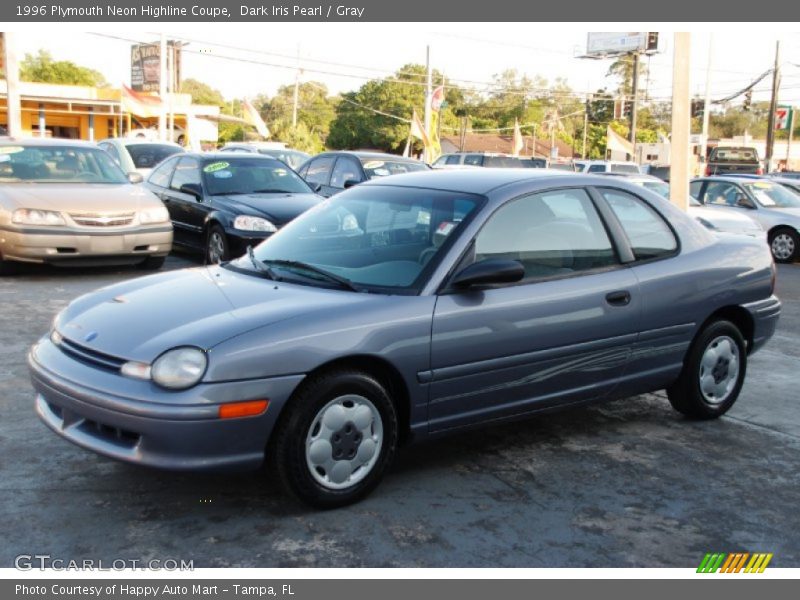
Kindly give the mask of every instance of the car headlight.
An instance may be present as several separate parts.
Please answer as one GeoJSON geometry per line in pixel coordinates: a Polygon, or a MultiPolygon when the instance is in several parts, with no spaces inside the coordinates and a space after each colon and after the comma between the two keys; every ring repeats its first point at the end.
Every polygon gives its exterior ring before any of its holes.
{"type": "Polygon", "coordinates": [[[150,373],[152,380],[162,387],[175,390],[188,388],[198,383],[205,373],[208,363],[206,353],[199,348],[186,346],[175,348],[164,353],[155,360],[151,366],[150,373]]]}
{"type": "Polygon", "coordinates": [[[237,229],[247,231],[272,232],[277,232],[277,227],[271,222],[264,218],[252,216],[240,215],[235,218],[234,223],[234,227],[237,229]]]}
{"type": "Polygon", "coordinates": [[[13,224],[36,225],[57,226],[66,224],[64,219],[59,212],[46,210],[34,209],[23,209],[14,210],[12,217],[13,224]]]}
{"type": "Polygon", "coordinates": [[[150,224],[168,222],[170,218],[168,210],[163,206],[144,210],[139,213],[139,220],[141,224],[150,224]]]}

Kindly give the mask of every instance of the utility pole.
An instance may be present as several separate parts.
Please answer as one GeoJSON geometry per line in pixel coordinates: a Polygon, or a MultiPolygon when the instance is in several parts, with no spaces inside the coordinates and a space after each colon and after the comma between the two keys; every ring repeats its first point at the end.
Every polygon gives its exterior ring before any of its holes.
{"type": "Polygon", "coordinates": [[[22,134],[21,115],[21,102],[19,88],[19,67],[16,50],[16,33],[8,32],[2,33],[4,40],[4,63],[7,86],[7,125],[8,135],[14,137],[20,137],[22,134]]]}
{"type": "Polygon", "coordinates": [[[631,121],[630,126],[630,141],[632,145],[632,149],[633,153],[632,160],[636,161],[636,133],[637,123],[638,101],[638,82],[639,60],[639,51],[633,53],[632,93],[631,121]]]}
{"type": "Polygon", "coordinates": [[[791,107],[789,110],[788,129],[788,136],[786,154],[786,170],[792,170],[790,167],[790,161],[791,157],[790,153],[793,135],[794,124],[795,108],[791,107]]]}
{"type": "Polygon", "coordinates": [[[159,139],[164,142],[166,138],[166,124],[167,118],[165,97],[166,99],[167,81],[167,47],[165,34],[161,32],[160,41],[160,65],[159,88],[159,94],[161,102],[161,108],[159,114],[158,129],[159,139]]]}
{"type": "Polygon", "coordinates": [[[587,134],[588,128],[588,121],[589,109],[592,98],[592,94],[587,94],[587,97],[585,105],[584,118],[583,134],[582,147],[582,152],[581,156],[584,160],[586,157],[587,134]]]}
{"type": "Polygon", "coordinates": [[[701,139],[701,148],[700,157],[705,164],[707,152],[707,144],[710,116],[709,112],[710,106],[710,84],[712,65],[713,43],[713,33],[709,33],[707,68],[705,86],[705,94],[703,112],[701,139]]]}
{"type": "Polygon", "coordinates": [[[773,78],[772,89],[768,121],[768,127],[766,145],[765,168],[766,172],[772,171],[772,162],[774,145],[775,115],[777,109],[778,97],[780,82],[780,41],[776,41],[775,63],[773,73],[773,78]]]}
{"type": "MultiPolygon", "coordinates": [[[[429,44],[426,48],[426,89],[424,113],[424,126],[426,135],[430,136],[431,110],[432,80],[432,75],[430,63],[430,48],[429,44]]],[[[423,153],[423,158],[424,162],[428,162],[429,158],[429,152],[427,147],[425,147],[423,153]]]]}
{"type": "Polygon", "coordinates": [[[690,106],[690,54],[691,34],[684,32],[675,32],[674,37],[672,99],[672,126],[671,141],[670,190],[670,201],[677,206],[685,211],[688,207],[690,173],[689,169],[690,157],[689,140],[691,123],[690,106]]]}
{"type": "Polygon", "coordinates": [[[292,124],[294,130],[297,126],[298,98],[299,98],[299,88],[300,66],[300,45],[298,42],[297,51],[297,64],[295,80],[293,99],[293,103],[292,124]]]}

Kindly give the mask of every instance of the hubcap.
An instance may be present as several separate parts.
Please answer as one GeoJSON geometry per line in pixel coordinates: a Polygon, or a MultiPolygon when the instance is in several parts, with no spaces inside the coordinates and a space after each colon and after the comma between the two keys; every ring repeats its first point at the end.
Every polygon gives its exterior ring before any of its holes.
{"type": "Polygon", "coordinates": [[[306,462],[312,476],[321,485],[330,489],[343,489],[353,486],[365,478],[375,465],[379,456],[383,438],[382,420],[379,412],[372,402],[363,396],[353,394],[339,397],[326,404],[316,415],[307,434],[305,448],[306,462]]]}
{"type": "Polygon", "coordinates": [[[774,236],[771,246],[772,252],[775,257],[780,260],[785,260],[790,258],[793,254],[795,250],[795,245],[793,237],[785,232],[774,236]]]}
{"type": "Polygon", "coordinates": [[[727,336],[720,336],[711,341],[707,347],[702,357],[699,375],[700,390],[706,402],[710,404],[719,404],[725,401],[730,395],[737,383],[739,374],[739,349],[733,339],[727,336]]]}
{"type": "Polygon", "coordinates": [[[208,252],[209,262],[213,264],[220,263],[224,257],[225,249],[224,241],[221,234],[219,232],[213,231],[209,237],[208,246],[208,252]]]}

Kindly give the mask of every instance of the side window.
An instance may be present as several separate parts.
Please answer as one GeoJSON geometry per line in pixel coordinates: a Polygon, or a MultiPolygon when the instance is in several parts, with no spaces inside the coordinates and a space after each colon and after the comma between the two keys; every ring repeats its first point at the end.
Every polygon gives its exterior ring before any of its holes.
{"type": "Polygon", "coordinates": [[[735,205],[737,196],[742,194],[735,184],[724,182],[712,182],[707,184],[702,203],[712,205],[731,206],[735,205]]]}
{"type": "Polygon", "coordinates": [[[677,242],[673,233],[662,217],[642,200],[621,190],[606,189],[599,190],[609,204],[618,219],[630,242],[634,256],[638,260],[643,260],[663,257],[672,254],[677,248],[677,242]]]}
{"type": "Polygon", "coordinates": [[[177,158],[172,160],[167,160],[155,169],[152,172],[147,181],[151,184],[166,188],[169,187],[170,178],[177,162],[177,158]]]}
{"type": "Polygon", "coordinates": [[[327,185],[328,183],[330,172],[333,165],[334,157],[330,156],[323,156],[315,159],[309,163],[305,178],[308,183],[327,185]]]}
{"type": "Polygon", "coordinates": [[[618,261],[607,233],[586,191],[581,189],[569,189],[542,193],[521,198],[510,202],[499,209],[491,216],[478,235],[475,242],[476,260],[498,258],[518,260],[525,267],[525,280],[530,280],[579,272],[616,265],[618,261]]]}
{"type": "Polygon", "coordinates": [[[482,166],[483,162],[483,155],[468,155],[464,157],[464,162],[463,164],[467,165],[478,166],[482,166]]]}
{"type": "Polygon", "coordinates": [[[343,189],[346,181],[351,180],[361,180],[360,170],[355,161],[349,157],[340,156],[337,160],[332,172],[329,185],[332,187],[343,189]]]}
{"type": "Polygon", "coordinates": [[[111,156],[118,165],[121,164],[120,157],[118,152],[116,148],[112,144],[106,143],[100,143],[99,146],[111,156]]]}
{"type": "Polygon", "coordinates": [[[184,157],[179,160],[170,184],[170,188],[174,190],[179,190],[182,185],[191,183],[194,184],[201,184],[201,179],[198,161],[194,158],[184,157]]]}
{"type": "Polygon", "coordinates": [[[696,181],[690,183],[690,187],[689,192],[692,197],[700,201],[700,194],[703,183],[702,181],[696,181]]]}
{"type": "Polygon", "coordinates": [[[446,158],[445,164],[450,165],[456,165],[460,164],[460,156],[456,154],[452,155],[448,155],[446,158]]]}
{"type": "Polygon", "coordinates": [[[605,169],[605,165],[599,164],[593,164],[588,167],[588,172],[592,173],[593,172],[605,172],[606,168],[605,169]]]}

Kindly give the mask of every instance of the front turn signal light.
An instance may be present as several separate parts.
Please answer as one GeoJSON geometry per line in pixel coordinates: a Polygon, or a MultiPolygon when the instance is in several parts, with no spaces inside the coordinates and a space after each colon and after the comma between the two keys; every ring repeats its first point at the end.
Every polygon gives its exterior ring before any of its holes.
{"type": "Polygon", "coordinates": [[[265,399],[263,400],[256,400],[224,404],[219,406],[219,418],[223,419],[232,418],[236,418],[254,416],[261,414],[266,411],[269,401],[265,399]]]}

